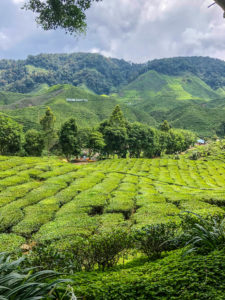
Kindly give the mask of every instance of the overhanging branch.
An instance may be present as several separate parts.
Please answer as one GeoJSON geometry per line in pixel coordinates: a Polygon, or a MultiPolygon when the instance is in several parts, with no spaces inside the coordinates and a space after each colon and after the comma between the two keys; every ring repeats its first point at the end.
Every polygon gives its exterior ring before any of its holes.
{"type": "Polygon", "coordinates": [[[215,0],[216,5],[217,4],[223,9],[224,13],[224,18],[225,16],[225,0],[215,0]]]}

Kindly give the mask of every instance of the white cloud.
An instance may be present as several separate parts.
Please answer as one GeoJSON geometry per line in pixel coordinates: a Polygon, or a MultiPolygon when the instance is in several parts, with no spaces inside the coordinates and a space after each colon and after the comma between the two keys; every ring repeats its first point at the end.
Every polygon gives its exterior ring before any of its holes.
{"type": "Polygon", "coordinates": [[[24,2],[24,0],[12,0],[13,3],[18,4],[23,4],[24,2]]]}
{"type": "Polygon", "coordinates": [[[7,50],[8,46],[9,46],[10,42],[9,38],[2,32],[0,32],[0,51],[1,49],[3,50],[7,50]]]}
{"type": "Polygon", "coordinates": [[[140,62],[156,58],[176,56],[183,56],[198,55],[211,56],[225,59],[225,41],[224,37],[225,27],[225,21],[222,16],[222,11],[216,4],[208,10],[208,5],[212,3],[212,0],[202,0],[198,1],[182,0],[105,0],[94,4],[87,14],[88,26],[87,35],[75,38],[67,35],[61,30],[45,32],[35,24],[34,17],[32,13],[19,9],[24,0],[0,0],[0,57],[25,57],[29,54],[33,54],[49,52],[72,52],[76,51],[93,52],[98,52],[105,55],[140,62]]]}

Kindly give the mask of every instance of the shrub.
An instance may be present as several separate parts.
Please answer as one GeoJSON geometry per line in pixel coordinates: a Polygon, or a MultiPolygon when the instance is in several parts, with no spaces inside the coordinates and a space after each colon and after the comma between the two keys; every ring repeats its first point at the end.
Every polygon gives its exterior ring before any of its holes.
{"type": "Polygon", "coordinates": [[[177,248],[179,243],[177,238],[176,240],[175,237],[177,233],[177,228],[175,224],[173,223],[167,223],[169,224],[165,224],[149,225],[144,227],[140,230],[137,230],[134,234],[134,240],[137,248],[139,249],[149,257],[147,258],[158,258],[160,257],[162,252],[171,250],[177,248]]]}
{"type": "Polygon", "coordinates": [[[25,238],[22,237],[15,234],[10,234],[2,233],[4,234],[0,234],[0,252],[10,252],[18,250],[20,246],[26,242],[25,238]]]}
{"type": "Polygon", "coordinates": [[[203,300],[224,300],[225,264],[225,258],[224,251],[216,251],[211,253],[206,256],[194,255],[183,257],[180,251],[174,251],[165,258],[139,266],[133,268],[111,271],[104,273],[98,273],[80,274],[73,277],[74,283],[74,289],[77,296],[87,300],[112,300],[116,299],[125,300],[127,299],[132,300],[140,299],[145,300],[151,299],[152,300],[190,300],[194,299],[203,300]]]}
{"type": "Polygon", "coordinates": [[[111,232],[102,232],[91,237],[90,237],[86,246],[87,256],[92,257],[93,262],[97,264],[99,269],[103,270],[110,267],[115,266],[118,261],[121,255],[122,251],[126,250],[129,246],[130,240],[127,230],[116,229],[111,232]]]}
{"type": "Polygon", "coordinates": [[[29,261],[31,265],[41,265],[45,269],[50,268],[59,271],[65,271],[71,273],[84,269],[87,271],[93,270],[96,266],[99,269],[104,270],[107,268],[115,266],[121,256],[123,255],[124,251],[128,249],[130,245],[130,237],[127,231],[122,229],[117,229],[110,232],[108,231],[102,231],[98,234],[96,234],[87,238],[83,238],[78,236],[71,237],[66,241],[65,250],[63,241],[54,242],[49,246],[45,243],[39,244],[33,248],[32,252],[29,256],[29,261]]]}
{"type": "Polygon", "coordinates": [[[84,240],[80,237],[75,238],[71,239],[66,244],[66,249],[64,249],[64,241],[62,241],[50,244],[48,243],[39,243],[35,245],[29,253],[26,260],[25,264],[29,267],[38,266],[38,270],[46,270],[51,269],[58,272],[62,272],[72,274],[75,272],[82,270],[82,260],[81,262],[78,249],[78,245],[84,240]]]}

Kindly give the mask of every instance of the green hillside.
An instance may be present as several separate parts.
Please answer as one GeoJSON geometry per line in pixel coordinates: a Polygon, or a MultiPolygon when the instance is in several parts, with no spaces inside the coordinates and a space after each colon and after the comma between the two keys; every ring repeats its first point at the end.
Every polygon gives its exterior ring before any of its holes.
{"type": "Polygon", "coordinates": [[[170,111],[167,115],[167,119],[171,122],[172,126],[180,128],[187,128],[190,130],[198,132],[200,136],[205,137],[211,137],[216,134],[221,124],[224,120],[225,111],[218,109],[210,109],[204,106],[194,105],[187,105],[181,108],[176,108],[170,111]]]}
{"type": "Polygon", "coordinates": [[[0,91],[0,106],[5,105],[10,105],[21,100],[21,99],[25,99],[30,97],[29,96],[25,94],[17,93],[10,92],[0,91]]]}
{"type": "Polygon", "coordinates": [[[199,78],[191,74],[187,73],[180,76],[171,76],[158,73],[155,71],[148,71],[140,76],[132,82],[123,88],[120,92],[120,96],[127,101],[137,100],[148,100],[153,97],[164,97],[168,98],[168,101],[173,100],[181,100],[202,99],[207,100],[220,97],[219,93],[213,90],[205,83],[199,78]]]}
{"type": "Polygon", "coordinates": [[[11,60],[0,60],[0,88],[4,90],[15,92],[29,93],[34,89],[38,88],[39,85],[46,84],[50,86],[57,84],[71,84],[75,86],[85,85],[96,93],[100,94],[104,93],[108,94],[115,89],[122,85],[127,83],[138,75],[140,70],[142,69],[142,65],[136,64],[131,64],[123,60],[108,58],[98,54],[84,53],[74,53],[72,54],[42,54],[35,56],[30,55],[26,60],[21,60],[17,61],[11,60]]]}
{"type": "Polygon", "coordinates": [[[215,59],[208,57],[199,57],[195,56],[193,57],[179,57],[159,59],[152,60],[145,64],[142,72],[144,73],[148,70],[154,70],[162,74],[173,76],[180,76],[184,73],[190,73],[198,77],[202,80],[208,85],[215,90],[221,88],[225,87],[225,63],[223,60],[215,59]]]}
{"type": "Polygon", "coordinates": [[[44,113],[47,106],[51,107],[56,117],[56,127],[59,128],[68,118],[72,117],[76,118],[80,127],[96,126],[101,120],[108,118],[116,104],[120,104],[123,111],[127,119],[132,122],[137,121],[156,127],[166,118],[174,127],[192,130],[202,137],[212,136],[218,132],[221,125],[224,120],[224,113],[225,103],[224,99],[199,79],[193,76],[189,85],[184,81],[184,77],[175,77],[175,78],[159,74],[154,71],[150,71],[123,88],[119,94],[105,95],[100,96],[95,94],[84,86],[79,88],[69,85],[57,85],[49,88],[44,85],[38,89],[29,94],[21,94],[9,92],[1,92],[0,97],[1,104],[0,109],[3,113],[11,116],[24,125],[26,131],[30,127],[39,128],[39,120],[44,113]],[[76,99],[87,99],[89,102],[66,102],[67,98],[76,99]],[[194,94],[188,93],[194,85],[199,85],[194,94]],[[208,98],[213,95],[218,98],[213,101],[208,98]],[[204,94],[205,98],[199,98],[204,94]],[[199,99],[196,97],[198,92],[199,99]]]}
{"type": "Polygon", "coordinates": [[[222,91],[215,91],[199,78],[189,73],[184,74],[180,76],[172,76],[161,74],[151,70],[143,74],[126,86],[122,88],[117,96],[120,97],[120,101],[134,108],[149,114],[152,117],[159,123],[166,119],[170,122],[172,126],[179,128],[188,129],[194,131],[203,137],[210,137],[217,133],[218,129],[223,121],[224,117],[225,100],[222,91]]]}
{"type": "Polygon", "coordinates": [[[25,61],[14,61],[0,60],[0,111],[11,116],[24,125],[26,129],[33,127],[38,128],[40,118],[43,114],[46,106],[50,106],[56,116],[57,121],[56,126],[58,127],[71,116],[76,118],[80,127],[94,126],[103,119],[108,118],[114,106],[119,103],[128,121],[139,121],[156,127],[166,119],[175,127],[192,130],[202,137],[210,137],[216,134],[221,135],[221,125],[224,121],[225,97],[225,72],[225,62],[205,57],[185,57],[156,60],[143,64],[132,64],[119,59],[108,58],[95,54],[75,53],[73,54],[43,54],[35,56],[29,56],[25,61]],[[88,102],[67,103],[66,98],[88,99],[88,102]]]}
{"type": "MultiPolygon", "coordinates": [[[[30,94],[25,97],[20,99],[16,102],[9,105],[0,106],[1,111],[11,116],[24,125],[27,130],[29,127],[38,127],[41,116],[44,114],[47,106],[51,107],[56,117],[56,127],[60,127],[68,118],[75,117],[80,127],[96,126],[101,120],[108,118],[118,101],[115,97],[111,97],[106,95],[100,96],[95,94],[87,89],[79,88],[69,85],[57,85],[36,94],[30,94]],[[87,99],[89,102],[67,102],[67,99],[87,99]],[[36,126],[32,123],[36,123],[36,126]]],[[[151,125],[156,126],[156,121],[143,111],[129,107],[124,104],[123,103],[122,108],[126,117],[132,122],[139,121],[151,125]]]]}
{"type": "MultiPolygon", "coordinates": [[[[131,82],[143,74],[150,70],[169,76],[183,76],[183,74],[191,74],[199,78],[214,90],[220,89],[224,93],[222,90],[225,85],[225,62],[221,60],[205,57],[182,57],[168,58],[150,61],[142,64],[137,64],[117,59],[105,57],[99,54],[83,53],[73,53],[71,54],[41,54],[34,56],[30,55],[24,60],[0,60],[0,88],[9,91],[27,93],[35,89],[40,85],[47,84],[50,86],[57,84],[70,84],[78,86],[83,84],[98,94],[115,92],[123,86],[131,82]]],[[[181,84],[172,82],[172,89],[176,89],[178,93],[185,93],[174,85],[181,84]]],[[[183,89],[190,94],[194,94],[189,89],[185,90],[185,82],[183,82],[183,89]]],[[[196,81],[192,86],[195,88],[196,81]]]]}

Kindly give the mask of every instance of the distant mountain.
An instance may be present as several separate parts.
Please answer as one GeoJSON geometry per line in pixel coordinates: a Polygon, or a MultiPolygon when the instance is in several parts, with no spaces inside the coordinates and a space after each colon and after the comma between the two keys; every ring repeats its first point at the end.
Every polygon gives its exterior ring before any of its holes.
{"type": "Polygon", "coordinates": [[[42,54],[35,56],[30,56],[25,60],[13,61],[15,60],[0,60],[0,89],[15,92],[26,93],[31,91],[39,85],[44,83],[50,86],[57,84],[71,84],[75,86],[78,86],[83,84],[98,94],[108,94],[122,85],[126,84],[137,76],[143,67],[142,65],[130,63],[123,60],[108,58],[98,54],[82,53],[76,53],[72,54],[42,54]]]}
{"type": "Polygon", "coordinates": [[[182,57],[162,59],[150,61],[144,64],[137,64],[114,58],[108,58],[98,54],[82,53],[74,53],[72,54],[42,54],[34,56],[30,56],[25,60],[0,60],[0,89],[15,92],[20,92],[25,93],[30,92],[41,84],[47,84],[50,86],[57,84],[71,84],[75,86],[84,85],[98,94],[108,94],[117,90],[121,87],[129,83],[135,79],[140,75],[152,70],[158,73],[171,76],[180,76],[187,72],[198,77],[214,90],[225,86],[225,62],[220,60],[206,57],[182,57]]]}
{"type": "Polygon", "coordinates": [[[38,126],[40,116],[47,105],[51,107],[56,115],[58,128],[67,119],[72,116],[77,118],[81,127],[94,126],[100,121],[108,117],[115,105],[119,103],[130,121],[138,121],[157,127],[165,118],[175,127],[193,130],[201,137],[208,137],[216,134],[225,135],[223,131],[225,118],[225,62],[220,60],[206,57],[183,57],[155,60],[142,64],[136,64],[113,58],[107,58],[98,54],[80,53],[73,54],[42,54],[35,56],[30,56],[25,60],[16,61],[10,60],[0,60],[0,110],[4,113],[11,115],[24,125],[26,129],[38,126]],[[67,103],[66,98],[88,98],[88,103],[67,103]]]}
{"type": "Polygon", "coordinates": [[[179,76],[186,72],[192,73],[204,81],[208,85],[212,88],[215,89],[225,86],[225,61],[208,57],[174,57],[176,58],[155,59],[157,60],[149,61],[146,65],[144,69],[143,67],[143,72],[146,72],[148,70],[154,70],[162,74],[174,76],[179,76]]]}

